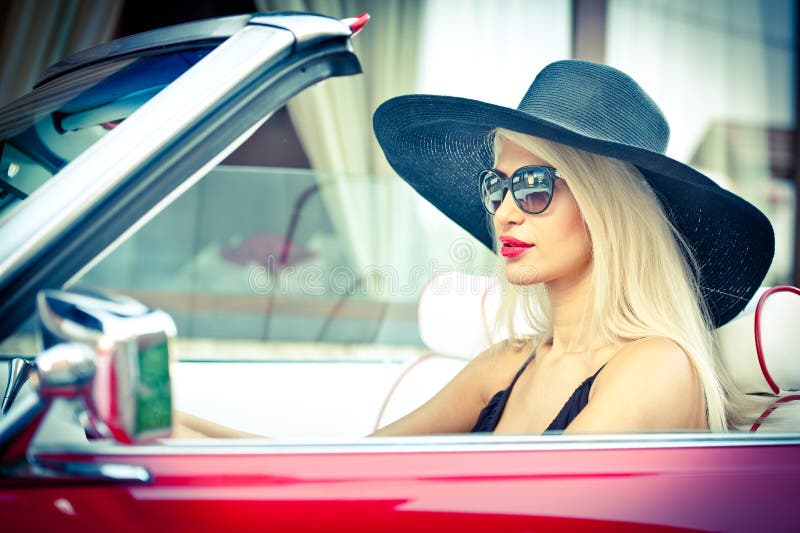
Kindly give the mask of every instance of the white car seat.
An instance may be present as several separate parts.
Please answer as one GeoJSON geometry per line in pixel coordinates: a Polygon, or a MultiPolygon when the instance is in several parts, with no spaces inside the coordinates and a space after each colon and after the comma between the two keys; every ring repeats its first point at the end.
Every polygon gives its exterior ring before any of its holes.
{"type": "MultiPolygon", "coordinates": [[[[431,353],[410,364],[400,376],[388,395],[376,423],[376,428],[409,412],[432,395],[464,366],[467,361],[500,339],[502,332],[493,334],[490,319],[496,312],[501,296],[497,279],[458,272],[450,272],[432,278],[423,290],[418,302],[418,325],[421,338],[431,353]]],[[[751,430],[796,431],[800,426],[800,411],[789,418],[773,416],[775,410],[790,411],[786,406],[793,401],[800,400],[800,394],[789,394],[800,389],[800,359],[797,355],[800,339],[800,289],[785,286],[761,289],[739,316],[718,330],[722,361],[737,386],[746,393],[771,396],[776,400],[753,424],[751,430]]]]}

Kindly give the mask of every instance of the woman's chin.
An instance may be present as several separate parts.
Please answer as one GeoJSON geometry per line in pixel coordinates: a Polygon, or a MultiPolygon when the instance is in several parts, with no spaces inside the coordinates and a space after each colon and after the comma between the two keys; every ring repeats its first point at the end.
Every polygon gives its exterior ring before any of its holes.
{"type": "Polygon", "coordinates": [[[532,285],[541,282],[539,273],[535,266],[527,264],[514,264],[514,262],[508,262],[506,265],[506,277],[511,284],[523,286],[524,285],[532,285]]]}

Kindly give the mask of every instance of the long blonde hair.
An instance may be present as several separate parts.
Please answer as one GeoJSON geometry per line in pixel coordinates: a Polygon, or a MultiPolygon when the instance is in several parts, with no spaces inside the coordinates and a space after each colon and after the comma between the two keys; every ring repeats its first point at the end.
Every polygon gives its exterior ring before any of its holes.
{"type": "MultiPolygon", "coordinates": [[[[546,160],[557,169],[569,187],[581,212],[592,241],[592,266],[589,295],[584,308],[581,323],[591,342],[615,344],[652,336],[663,336],[676,342],[691,359],[704,391],[709,429],[720,432],[743,422],[743,411],[748,401],[729,379],[717,356],[717,343],[700,289],[694,277],[691,251],[667,217],[657,197],[638,169],[629,163],[504,129],[497,129],[494,136],[496,161],[505,141],[510,141],[546,160]]],[[[533,339],[535,347],[552,339],[553,331],[552,316],[545,286],[520,287],[507,284],[504,292],[510,295],[501,305],[497,319],[509,333],[512,341],[521,342],[531,340],[516,329],[514,315],[520,308],[527,326],[535,333],[533,339]]]]}

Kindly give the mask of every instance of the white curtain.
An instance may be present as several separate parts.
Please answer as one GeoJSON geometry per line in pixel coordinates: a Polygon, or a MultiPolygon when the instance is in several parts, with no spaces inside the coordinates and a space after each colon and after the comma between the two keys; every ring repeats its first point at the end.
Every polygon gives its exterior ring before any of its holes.
{"type": "Polygon", "coordinates": [[[632,75],[654,99],[668,118],[672,132],[668,154],[680,160],[698,165],[723,186],[732,189],[762,209],[770,219],[776,231],[776,256],[766,283],[787,282],[790,274],[794,236],[793,225],[794,187],[790,181],[772,176],[770,131],[785,131],[789,139],[794,128],[796,7],[792,0],[771,0],[767,2],[728,0],[609,0],[606,51],[606,62],[632,75]]]}
{"type": "Polygon", "coordinates": [[[320,193],[339,234],[346,237],[356,266],[361,269],[371,266],[390,265],[404,273],[413,255],[413,236],[406,234],[408,216],[413,216],[413,206],[407,205],[408,194],[400,205],[397,188],[407,187],[394,174],[385,159],[372,131],[372,114],[379,104],[392,96],[414,92],[416,85],[417,49],[420,12],[418,1],[384,0],[255,0],[259,11],[309,11],[340,18],[353,17],[363,12],[371,13],[372,21],[351,41],[361,61],[364,74],[352,77],[330,79],[303,92],[288,103],[288,111],[312,166],[320,175],[320,193]],[[381,181],[369,183],[367,177],[381,177],[381,181]]]}
{"type": "Polygon", "coordinates": [[[419,88],[421,92],[466,97],[515,108],[539,71],[553,61],[569,58],[571,43],[571,0],[505,0],[501,2],[488,2],[484,0],[437,0],[427,2],[424,7],[424,33],[421,38],[424,52],[420,57],[420,73],[419,88]]]}
{"type": "Polygon", "coordinates": [[[508,0],[504,2],[487,2],[480,0],[335,0],[255,0],[258,10],[294,10],[318,12],[344,19],[368,11],[373,19],[352,41],[362,63],[364,75],[352,78],[329,80],[304,92],[289,103],[288,110],[314,170],[334,173],[321,179],[335,183],[321,187],[323,198],[339,234],[347,236],[356,264],[361,267],[378,264],[391,264],[401,275],[426,265],[425,276],[453,268],[470,271],[494,266],[494,257],[456,225],[447,220],[428,203],[410,199],[407,185],[394,176],[375,140],[371,125],[371,114],[381,102],[393,96],[417,92],[463,96],[515,107],[538,71],[551,61],[568,57],[570,48],[571,2],[567,0],[508,0]],[[380,187],[363,187],[355,177],[362,173],[382,177],[380,187]],[[419,235],[410,230],[421,223],[427,230],[419,235]]]}
{"type": "MultiPolygon", "coordinates": [[[[554,61],[569,58],[571,43],[571,0],[506,0],[502,2],[488,2],[484,0],[430,0],[424,4],[418,88],[418,92],[464,97],[516,108],[537,73],[548,64],[554,61]]],[[[436,259],[439,264],[447,264],[472,273],[482,273],[497,267],[493,256],[481,246],[474,246],[471,239],[465,239],[465,231],[448,224],[429,237],[427,255],[436,259]]],[[[421,204],[417,215],[429,225],[435,220],[441,220],[441,215],[429,204],[421,204]]]]}
{"type": "Polygon", "coordinates": [[[2,24],[2,36],[0,40],[0,63],[2,70],[0,81],[0,105],[4,105],[29,91],[47,67],[72,53],[112,39],[122,6],[123,0],[13,0],[8,8],[6,20],[2,24]]]}

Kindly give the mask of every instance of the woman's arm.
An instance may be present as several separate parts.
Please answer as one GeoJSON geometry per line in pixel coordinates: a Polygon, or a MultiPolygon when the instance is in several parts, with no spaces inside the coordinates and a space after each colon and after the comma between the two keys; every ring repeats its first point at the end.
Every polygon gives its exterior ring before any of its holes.
{"type": "Polygon", "coordinates": [[[402,436],[456,433],[469,432],[474,425],[480,412],[494,393],[508,386],[514,374],[530,352],[530,345],[515,348],[504,342],[491,347],[477,356],[467,364],[465,368],[427,402],[407,415],[374,432],[371,436],[402,436]]]}
{"type": "Polygon", "coordinates": [[[705,402],[701,384],[690,358],[677,343],[664,337],[652,337],[631,343],[623,348],[610,360],[593,385],[588,404],[566,429],[565,433],[598,433],[685,430],[706,430],[705,402]]]}
{"type": "Polygon", "coordinates": [[[258,435],[230,428],[190,414],[176,410],[174,412],[173,429],[171,438],[265,438],[258,435]]]}

